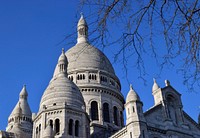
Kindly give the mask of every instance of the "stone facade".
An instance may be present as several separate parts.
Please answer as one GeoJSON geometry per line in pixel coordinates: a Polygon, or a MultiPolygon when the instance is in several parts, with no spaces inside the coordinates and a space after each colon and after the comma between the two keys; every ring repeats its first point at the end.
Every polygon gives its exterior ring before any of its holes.
{"type": "Polygon", "coordinates": [[[154,97],[155,105],[145,112],[142,111],[142,103],[139,97],[135,91],[131,88],[126,100],[126,104],[125,105],[127,118],[126,119],[126,126],[113,135],[112,134],[111,138],[200,138],[200,125],[195,122],[188,114],[184,112],[182,108],[183,108],[181,100],[181,96],[170,84],[166,79],[166,85],[163,89],[159,87],[154,79],[154,84],[152,89],[152,93],[154,97]]]}
{"type": "Polygon", "coordinates": [[[78,37],[77,38],[77,44],[65,52],[63,48],[57,64],[52,78],[41,99],[39,110],[37,114],[32,114],[27,101],[28,94],[25,85],[20,93],[19,101],[16,105],[8,120],[8,125],[5,131],[0,131],[0,138],[77,138],[109,138],[107,137],[116,138],[200,138],[200,126],[188,114],[184,112],[181,99],[181,95],[170,85],[169,81],[165,81],[166,85],[163,89],[159,87],[155,80],[152,88],[152,92],[155,102],[154,106],[144,113],[143,108],[143,103],[139,96],[131,86],[129,91],[125,100],[121,92],[121,84],[108,58],[98,49],[91,45],[88,40],[88,27],[85,19],[81,16],[77,26],[78,37]],[[124,117],[123,112],[125,107],[126,113],[126,123],[124,126],[124,117]]]}

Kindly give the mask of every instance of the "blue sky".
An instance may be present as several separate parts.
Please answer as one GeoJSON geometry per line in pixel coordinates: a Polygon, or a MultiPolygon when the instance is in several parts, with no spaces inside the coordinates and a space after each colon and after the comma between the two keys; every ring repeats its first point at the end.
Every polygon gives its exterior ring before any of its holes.
{"type": "MultiPolygon", "coordinates": [[[[78,1],[56,0],[32,0],[28,1],[22,0],[18,1],[10,0],[0,0],[0,77],[0,130],[5,130],[8,118],[19,98],[19,93],[25,83],[29,94],[28,101],[31,108],[32,112],[37,112],[39,107],[40,99],[51,78],[59,56],[63,47],[67,50],[73,46],[73,44],[68,44],[69,41],[73,40],[77,37],[75,35],[73,39],[65,40],[66,35],[76,31],[76,26],[77,22],[80,17],[78,9],[78,1]]],[[[134,57],[130,57],[128,63],[128,82],[125,76],[121,61],[114,62],[113,53],[116,53],[117,45],[105,48],[104,51],[112,63],[116,73],[120,80],[122,85],[122,92],[125,97],[129,89],[129,83],[132,83],[134,88],[138,93],[144,104],[144,112],[153,105],[153,97],[151,91],[154,77],[156,77],[158,84],[162,87],[164,87],[164,80],[166,79],[170,80],[172,86],[182,94],[182,100],[185,111],[196,121],[199,113],[199,102],[200,94],[187,92],[187,88],[183,84],[183,79],[181,75],[176,73],[177,69],[176,66],[173,68],[165,68],[158,78],[157,73],[159,72],[158,67],[154,61],[146,55],[144,55],[145,64],[148,74],[144,78],[148,81],[146,86],[141,79],[138,79],[138,71],[131,62],[135,60],[134,57]]],[[[86,17],[91,13],[86,9],[82,11],[86,17]]],[[[117,34],[113,33],[109,39],[113,39],[117,34]]],[[[157,41],[156,45],[162,45],[163,41],[157,41]]],[[[163,51],[162,46],[158,51],[163,51]]],[[[87,23],[91,23],[89,19],[87,23]]],[[[179,60],[175,63],[179,64],[179,60]]],[[[73,41],[74,45],[77,42],[73,41]]]]}

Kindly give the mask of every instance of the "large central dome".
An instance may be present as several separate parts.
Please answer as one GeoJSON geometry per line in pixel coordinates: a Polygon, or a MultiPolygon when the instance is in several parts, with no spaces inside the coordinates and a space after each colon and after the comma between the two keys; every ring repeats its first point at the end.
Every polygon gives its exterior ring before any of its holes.
{"type": "MultiPolygon", "coordinates": [[[[78,23],[77,28],[78,36],[77,40],[77,44],[71,48],[65,53],[68,59],[69,64],[68,65],[68,73],[70,74],[71,72],[85,70],[96,70],[108,73],[115,76],[115,73],[113,68],[110,62],[103,52],[100,51],[100,50],[89,44],[88,39],[88,27],[85,19],[84,19],[82,15],[78,23]]],[[[55,77],[58,72],[58,68],[56,68],[54,74],[55,77]]]]}
{"type": "Polygon", "coordinates": [[[110,62],[107,58],[101,51],[87,43],[79,43],[77,44],[66,52],[66,56],[68,57],[69,63],[68,68],[68,72],[73,71],[77,69],[81,70],[81,69],[85,70],[86,69],[95,69],[102,70],[108,72],[115,75],[114,70],[110,62]]]}

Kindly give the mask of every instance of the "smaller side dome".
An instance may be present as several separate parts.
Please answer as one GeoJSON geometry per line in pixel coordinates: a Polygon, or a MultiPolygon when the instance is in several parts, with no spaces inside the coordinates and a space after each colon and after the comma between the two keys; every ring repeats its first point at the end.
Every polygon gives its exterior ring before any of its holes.
{"type": "Polygon", "coordinates": [[[133,85],[130,85],[130,89],[127,95],[126,99],[126,103],[130,102],[131,101],[140,101],[140,97],[138,95],[134,90],[132,86],[133,85]]]}
{"type": "Polygon", "coordinates": [[[153,92],[160,88],[157,83],[155,78],[153,79],[154,83],[152,87],[152,92],[153,92]]]}
{"type": "Polygon", "coordinates": [[[42,109],[50,108],[54,108],[55,104],[57,106],[65,105],[76,108],[77,109],[81,109],[82,111],[82,106],[85,105],[83,97],[79,89],[73,82],[68,79],[67,74],[67,67],[68,63],[67,58],[65,55],[64,50],[62,50],[62,52],[60,56],[59,57],[58,62],[56,66],[56,71],[55,69],[54,75],[45,91],[44,92],[42,97],[41,99],[39,112],[40,111],[44,110],[42,109]]]}

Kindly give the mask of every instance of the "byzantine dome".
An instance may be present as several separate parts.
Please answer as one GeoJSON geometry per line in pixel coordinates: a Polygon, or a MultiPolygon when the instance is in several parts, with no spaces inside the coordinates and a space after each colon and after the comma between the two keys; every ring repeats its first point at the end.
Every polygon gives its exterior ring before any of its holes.
{"type": "Polygon", "coordinates": [[[73,71],[71,70],[82,69],[95,69],[104,71],[108,72],[112,74],[115,74],[114,70],[110,62],[106,56],[98,49],[91,45],[87,43],[78,43],[66,52],[66,57],[67,55],[69,63],[68,68],[68,72],[73,71]]]}
{"type": "MultiPolygon", "coordinates": [[[[71,48],[65,53],[68,59],[69,64],[68,65],[68,73],[72,72],[70,71],[83,70],[97,70],[102,71],[115,75],[114,69],[113,68],[110,62],[103,52],[100,51],[100,50],[89,44],[88,39],[88,28],[86,20],[82,17],[84,16],[82,15],[78,22],[77,27],[77,31],[78,35],[77,40],[77,44],[71,48]]],[[[54,74],[55,77],[58,72],[58,68],[56,68],[54,74]]]]}
{"type": "Polygon", "coordinates": [[[84,106],[84,102],[83,97],[77,86],[71,81],[67,78],[67,67],[68,61],[67,63],[67,58],[62,58],[65,57],[66,57],[63,51],[61,55],[59,58],[58,63],[56,68],[60,69],[57,71],[59,71],[57,75],[53,77],[45,91],[41,99],[40,106],[40,111],[44,108],[51,108],[56,105],[57,106],[61,106],[65,104],[71,106],[69,107],[74,107],[80,109],[82,109],[82,106],[84,106]],[[66,60],[63,60],[64,59],[66,60]]]}
{"type": "MultiPolygon", "coordinates": [[[[114,69],[113,68],[110,62],[106,56],[98,49],[88,43],[77,43],[76,45],[71,48],[65,53],[67,57],[69,63],[68,64],[68,72],[79,70],[98,70],[110,73],[110,74],[115,75],[114,69]]],[[[54,74],[55,77],[57,73],[58,75],[58,68],[56,68],[54,74]]]]}

